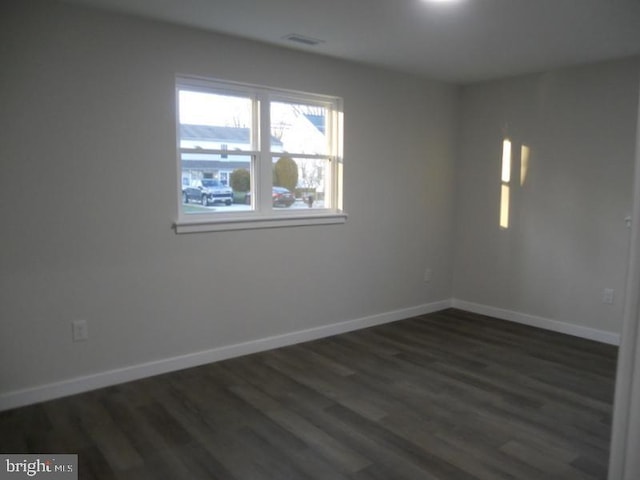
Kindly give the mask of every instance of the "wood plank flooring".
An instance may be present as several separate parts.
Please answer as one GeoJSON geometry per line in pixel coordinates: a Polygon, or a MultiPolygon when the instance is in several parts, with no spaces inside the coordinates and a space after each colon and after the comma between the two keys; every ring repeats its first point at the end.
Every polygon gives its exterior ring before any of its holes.
{"type": "Polygon", "coordinates": [[[114,479],[345,480],[502,480],[589,480],[606,478],[617,348],[452,309],[376,327],[125,384],[0,413],[0,453],[78,453],[81,479],[114,479]]]}

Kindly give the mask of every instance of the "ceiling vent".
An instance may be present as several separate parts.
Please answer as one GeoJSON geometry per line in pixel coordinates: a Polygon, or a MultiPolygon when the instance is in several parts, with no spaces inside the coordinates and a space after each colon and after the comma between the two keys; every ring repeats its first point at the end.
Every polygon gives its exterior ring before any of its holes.
{"type": "Polygon", "coordinates": [[[308,46],[316,46],[325,42],[322,40],[316,39],[298,34],[293,33],[287,35],[283,37],[283,39],[296,43],[308,46]]]}

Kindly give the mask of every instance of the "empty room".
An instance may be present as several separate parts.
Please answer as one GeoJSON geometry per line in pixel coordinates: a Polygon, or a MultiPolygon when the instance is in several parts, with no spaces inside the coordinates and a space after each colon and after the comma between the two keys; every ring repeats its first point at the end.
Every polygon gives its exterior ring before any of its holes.
{"type": "Polygon", "coordinates": [[[0,208],[3,224],[0,247],[0,478],[152,479],[633,480],[640,478],[640,135],[640,3],[636,0],[327,0],[319,3],[300,0],[5,0],[0,5],[0,208]]]}

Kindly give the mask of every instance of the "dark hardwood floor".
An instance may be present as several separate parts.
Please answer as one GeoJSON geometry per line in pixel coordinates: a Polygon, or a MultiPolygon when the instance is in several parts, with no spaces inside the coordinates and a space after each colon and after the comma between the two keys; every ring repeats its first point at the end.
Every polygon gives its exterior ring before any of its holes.
{"type": "Polygon", "coordinates": [[[78,453],[81,479],[174,479],[300,480],[311,479],[396,480],[605,479],[608,459],[612,402],[617,351],[615,347],[451,309],[373,328],[146,379],[0,413],[0,453],[78,453]]]}

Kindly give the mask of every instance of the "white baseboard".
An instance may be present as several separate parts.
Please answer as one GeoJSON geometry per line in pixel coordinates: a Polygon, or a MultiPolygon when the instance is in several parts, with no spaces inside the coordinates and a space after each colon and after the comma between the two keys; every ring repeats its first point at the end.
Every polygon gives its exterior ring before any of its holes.
{"type": "Polygon", "coordinates": [[[309,329],[274,336],[174,357],[130,366],[34,387],[0,394],[0,411],[36,403],[148,377],[249,354],[321,338],[430,313],[451,307],[451,299],[383,313],[309,329]]]}
{"type": "Polygon", "coordinates": [[[221,347],[193,353],[130,366],[34,387],[0,394],[0,411],[36,403],[135,380],[240,356],[304,342],[426,314],[452,307],[480,314],[614,345],[620,345],[619,334],[494,307],[458,299],[449,299],[318,327],[221,347]]]}
{"type": "Polygon", "coordinates": [[[451,304],[452,307],[467,311],[540,328],[548,330],[571,335],[587,339],[618,346],[620,345],[620,335],[615,333],[592,328],[550,319],[503,309],[457,299],[452,299],[451,304]]]}

